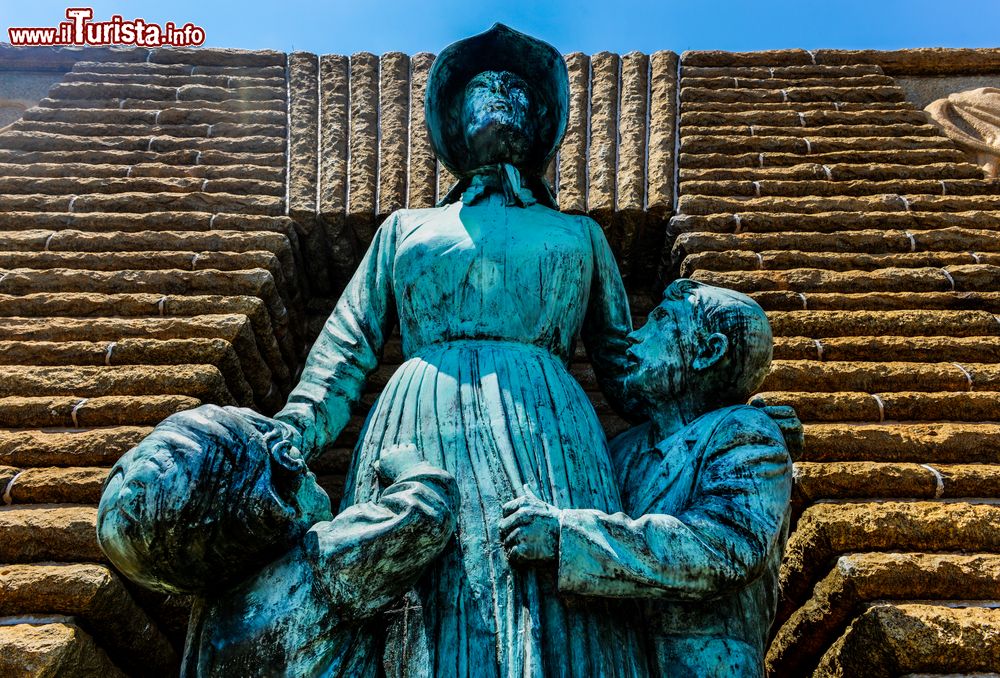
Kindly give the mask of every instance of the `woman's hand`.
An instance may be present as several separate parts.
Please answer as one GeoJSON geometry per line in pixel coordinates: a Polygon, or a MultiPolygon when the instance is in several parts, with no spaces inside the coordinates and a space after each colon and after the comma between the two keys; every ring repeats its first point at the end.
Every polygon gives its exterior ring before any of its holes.
{"type": "Polygon", "coordinates": [[[221,408],[230,414],[240,416],[258,431],[264,438],[265,444],[269,450],[290,446],[295,451],[286,453],[294,457],[302,457],[301,449],[302,443],[301,433],[294,427],[287,423],[261,414],[251,409],[242,407],[228,406],[221,408]]]}
{"type": "Polygon", "coordinates": [[[525,487],[526,494],[505,504],[502,509],[504,517],[500,523],[500,533],[508,558],[512,563],[524,565],[539,564],[558,560],[560,525],[560,509],[542,501],[532,494],[529,488],[525,487]]]}

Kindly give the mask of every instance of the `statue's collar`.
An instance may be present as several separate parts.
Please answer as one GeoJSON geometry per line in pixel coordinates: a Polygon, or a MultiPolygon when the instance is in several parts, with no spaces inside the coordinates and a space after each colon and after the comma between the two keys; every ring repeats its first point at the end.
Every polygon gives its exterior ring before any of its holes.
{"type": "Polygon", "coordinates": [[[507,206],[527,207],[538,202],[525,184],[518,169],[513,165],[506,162],[477,168],[470,176],[468,185],[461,196],[461,200],[464,205],[474,205],[490,194],[502,195],[507,206]]]}
{"type": "Polygon", "coordinates": [[[506,206],[528,207],[537,203],[554,209],[558,209],[550,188],[542,178],[522,175],[519,169],[508,163],[499,163],[480,167],[459,180],[437,205],[442,206],[461,201],[465,205],[474,205],[491,195],[503,196],[506,206]]]}

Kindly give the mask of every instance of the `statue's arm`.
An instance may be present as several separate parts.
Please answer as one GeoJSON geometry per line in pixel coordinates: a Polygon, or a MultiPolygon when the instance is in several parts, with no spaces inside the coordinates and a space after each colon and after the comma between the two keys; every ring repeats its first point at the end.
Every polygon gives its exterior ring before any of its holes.
{"type": "Polygon", "coordinates": [[[325,324],[308,357],[299,382],[290,395],[284,408],[275,415],[276,419],[292,426],[302,438],[297,441],[306,459],[312,458],[337,437],[349,419],[352,407],[359,399],[367,379],[377,366],[386,338],[397,321],[392,287],[392,273],[396,244],[398,216],[393,215],[379,227],[368,250],[325,324]]]}
{"type": "Polygon", "coordinates": [[[634,519],[621,513],[611,515],[589,510],[562,510],[560,524],[559,589],[584,595],[699,600],[746,585],[761,573],[773,548],[782,537],[791,488],[791,464],[779,430],[761,413],[748,422],[729,418],[710,440],[692,501],[677,515],[649,514],[634,519]]]}
{"type": "Polygon", "coordinates": [[[378,501],[360,503],[345,509],[332,520],[316,524],[305,537],[305,546],[318,581],[327,592],[331,605],[337,606],[342,617],[358,619],[372,615],[412,587],[425,568],[441,553],[453,534],[458,501],[456,484],[452,475],[422,461],[401,474],[382,494],[378,501]]]}
{"type": "Polygon", "coordinates": [[[594,269],[589,301],[582,333],[583,342],[602,391],[616,411],[630,419],[623,383],[628,362],[624,351],[630,346],[626,336],[633,330],[627,294],[616,261],[601,227],[591,219],[583,217],[584,226],[589,229],[594,257],[594,269]]]}

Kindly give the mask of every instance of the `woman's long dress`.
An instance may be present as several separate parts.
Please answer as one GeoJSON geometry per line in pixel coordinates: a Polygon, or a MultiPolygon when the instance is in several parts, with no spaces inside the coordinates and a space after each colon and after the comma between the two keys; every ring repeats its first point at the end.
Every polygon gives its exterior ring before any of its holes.
{"type": "Polygon", "coordinates": [[[647,673],[634,622],[603,601],[560,596],[549,573],[510,568],[498,536],[502,505],[529,490],[558,507],[593,508],[611,513],[621,509],[604,435],[590,400],[566,368],[581,331],[597,373],[613,396],[619,382],[630,321],[627,300],[618,270],[600,227],[589,218],[565,215],[541,206],[508,207],[500,195],[489,195],[477,205],[396,212],[381,227],[311,353],[301,381],[278,417],[303,430],[306,453],[319,449],[339,433],[397,318],[405,359],[373,407],[358,443],[345,492],[344,506],[372,499],[378,490],[373,467],[382,450],[396,444],[415,443],[427,460],[455,474],[461,491],[457,538],[424,577],[417,593],[421,609],[414,647],[393,649],[389,673],[440,676],[633,676],[647,673]]]}

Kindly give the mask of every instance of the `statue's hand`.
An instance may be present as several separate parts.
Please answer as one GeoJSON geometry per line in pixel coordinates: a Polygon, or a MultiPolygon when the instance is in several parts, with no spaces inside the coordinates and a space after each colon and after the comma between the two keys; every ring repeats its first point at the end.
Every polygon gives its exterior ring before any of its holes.
{"type": "Polygon", "coordinates": [[[526,565],[546,563],[557,560],[559,551],[560,513],[559,509],[542,501],[533,495],[527,494],[511,501],[503,506],[503,518],[500,523],[500,533],[508,558],[512,563],[526,565]]]}
{"type": "Polygon", "coordinates": [[[785,441],[790,457],[794,460],[799,458],[804,447],[804,435],[803,426],[793,407],[784,405],[776,405],[766,406],[760,401],[752,401],[751,404],[762,409],[778,426],[785,441]]]}
{"type": "Polygon", "coordinates": [[[261,414],[249,408],[230,406],[221,408],[233,415],[240,416],[260,433],[264,437],[264,441],[269,450],[274,450],[275,448],[289,446],[295,449],[290,456],[301,458],[301,448],[302,442],[301,433],[294,427],[287,423],[261,414]]]}
{"type": "Polygon", "coordinates": [[[422,458],[416,446],[411,444],[393,446],[381,453],[380,457],[375,463],[375,471],[381,483],[385,486],[390,485],[397,481],[400,477],[409,472],[422,463],[426,463],[422,458]]]}

